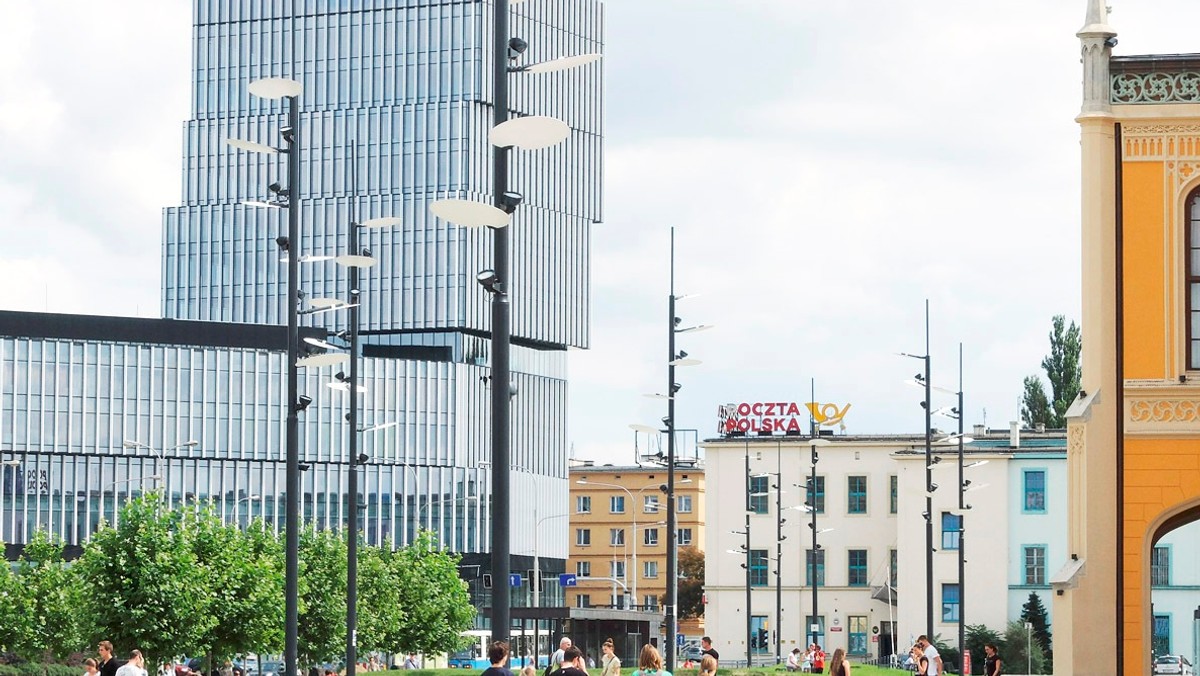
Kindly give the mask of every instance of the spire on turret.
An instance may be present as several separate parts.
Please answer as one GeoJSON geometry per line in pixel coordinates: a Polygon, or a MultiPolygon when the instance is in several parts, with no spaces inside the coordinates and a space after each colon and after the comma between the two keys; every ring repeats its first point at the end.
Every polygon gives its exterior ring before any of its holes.
{"type": "Polygon", "coordinates": [[[1077,34],[1081,42],[1083,70],[1083,97],[1082,114],[1097,113],[1107,114],[1111,112],[1109,72],[1109,61],[1113,47],[1116,43],[1116,33],[1108,24],[1108,10],[1105,0],[1088,0],[1085,25],[1077,34]]]}
{"type": "Polygon", "coordinates": [[[1105,0],[1088,0],[1088,4],[1085,25],[1076,35],[1080,37],[1097,35],[1116,36],[1115,32],[1108,24],[1108,8],[1105,0]]]}

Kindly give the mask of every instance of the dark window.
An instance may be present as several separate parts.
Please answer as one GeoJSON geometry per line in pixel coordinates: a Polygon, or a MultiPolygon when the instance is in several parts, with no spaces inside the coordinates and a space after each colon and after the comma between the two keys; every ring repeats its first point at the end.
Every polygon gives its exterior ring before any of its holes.
{"type": "Polygon", "coordinates": [[[767,550],[752,549],[750,552],[750,586],[766,586],[768,583],[768,555],[767,550]]]}
{"type": "Polygon", "coordinates": [[[768,481],[769,477],[750,477],[750,484],[749,510],[756,514],[764,514],[768,513],[768,497],[769,485],[768,481]]]}
{"type": "Polygon", "coordinates": [[[806,562],[805,566],[806,586],[814,586],[813,576],[815,563],[816,586],[822,586],[825,584],[824,567],[825,559],[824,554],[824,549],[816,551],[815,562],[813,550],[806,550],[806,562]]]}
{"type": "Polygon", "coordinates": [[[942,512],[942,549],[947,550],[958,550],[960,541],[962,517],[946,512],[942,512]]]}
{"type": "Polygon", "coordinates": [[[889,514],[897,514],[898,510],[898,475],[889,475],[889,514]]]}
{"type": "Polygon", "coordinates": [[[1155,546],[1152,551],[1151,570],[1151,582],[1152,586],[1170,586],[1169,547],[1155,546]]]}
{"type": "Polygon", "coordinates": [[[958,623],[960,615],[960,592],[958,583],[952,584],[942,584],[942,590],[943,614],[942,621],[946,623],[958,623]]]}
{"type": "MultiPolygon", "coordinates": [[[[812,494],[809,501],[814,505],[817,513],[825,513],[825,476],[817,476],[815,479],[814,489],[810,491],[812,494]]],[[[812,476],[808,481],[812,482],[812,476]]]]}
{"type": "Polygon", "coordinates": [[[867,510],[867,478],[864,476],[850,476],[848,479],[848,514],[865,514],[867,510]]]}
{"type": "Polygon", "coordinates": [[[1200,369],[1200,187],[1191,192],[1185,203],[1186,235],[1188,251],[1187,268],[1187,286],[1186,290],[1188,317],[1185,323],[1187,328],[1188,369],[1200,369]]]}
{"type": "Polygon", "coordinates": [[[867,586],[867,550],[848,550],[848,586],[867,586]]]}

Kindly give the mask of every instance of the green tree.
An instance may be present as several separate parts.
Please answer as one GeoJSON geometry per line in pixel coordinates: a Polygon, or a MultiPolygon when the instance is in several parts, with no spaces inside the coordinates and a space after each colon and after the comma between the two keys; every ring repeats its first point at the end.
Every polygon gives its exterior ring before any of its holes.
{"type": "Polygon", "coordinates": [[[61,539],[38,529],[25,547],[16,567],[14,582],[18,591],[24,598],[20,606],[26,614],[25,631],[14,636],[11,649],[26,660],[35,661],[64,657],[84,647],[86,641],[82,635],[78,614],[82,593],[77,577],[63,559],[63,543],[61,539]]]}
{"type": "Polygon", "coordinates": [[[397,555],[388,542],[382,547],[365,546],[360,543],[358,554],[357,588],[359,600],[357,618],[358,647],[360,651],[397,652],[389,643],[389,639],[404,620],[405,610],[402,605],[402,593],[400,582],[394,574],[398,564],[392,561],[397,555]]]}
{"type": "Polygon", "coordinates": [[[1046,658],[1047,666],[1052,665],[1052,643],[1047,612],[1037,592],[1030,592],[1028,599],[1022,608],[1021,621],[1031,623],[1033,627],[1033,634],[1034,640],[1040,647],[1046,658]]]}
{"type": "Polygon", "coordinates": [[[704,556],[703,552],[694,547],[681,547],[678,551],[678,569],[680,578],[677,588],[678,611],[680,619],[690,619],[704,616],[704,593],[705,575],[704,556]]]}
{"type": "Polygon", "coordinates": [[[1000,650],[1004,673],[1022,673],[1043,674],[1047,673],[1047,663],[1041,647],[1032,633],[1026,630],[1024,622],[1020,621],[1014,621],[1008,623],[1000,650]]]}
{"type": "MultiPolygon", "coordinates": [[[[983,663],[985,655],[984,646],[989,643],[996,645],[998,650],[1003,643],[1003,637],[997,632],[984,625],[967,625],[964,634],[965,644],[971,655],[971,674],[983,674],[983,663]]],[[[1012,672],[1011,668],[1004,671],[1012,672]]]]}
{"type": "Polygon", "coordinates": [[[401,594],[401,606],[404,610],[403,618],[387,642],[391,652],[441,653],[455,650],[461,646],[461,632],[470,628],[476,611],[471,604],[466,584],[458,575],[458,563],[462,557],[438,550],[433,534],[423,530],[412,543],[396,552],[389,560],[391,571],[401,594]]]}
{"type": "Polygon", "coordinates": [[[312,664],[332,659],[343,651],[345,646],[345,630],[347,575],[347,548],[345,540],[338,534],[331,531],[307,528],[301,531],[299,546],[299,618],[298,651],[301,664],[312,664]]]}
{"type": "Polygon", "coordinates": [[[74,565],[86,590],[80,611],[95,640],[110,639],[118,646],[138,646],[152,665],[181,655],[202,652],[216,621],[213,606],[214,593],[208,586],[207,573],[197,558],[193,543],[180,511],[167,509],[158,494],[152,493],[132,499],[120,509],[117,527],[103,523],[88,543],[81,558],[74,565]]]}
{"type": "Polygon", "coordinates": [[[282,649],[283,640],[284,590],[281,550],[278,541],[259,521],[243,531],[235,525],[224,523],[210,503],[206,505],[185,509],[183,527],[190,532],[195,554],[204,571],[206,587],[211,591],[211,613],[216,621],[203,641],[211,657],[219,661],[250,652],[259,653],[282,649]]]}
{"type": "Polygon", "coordinates": [[[1021,414],[1023,422],[1027,428],[1033,428],[1039,423],[1052,428],[1053,413],[1042,382],[1036,375],[1025,376],[1023,387],[1024,391],[1021,414]]]}
{"type": "Polygon", "coordinates": [[[31,632],[30,623],[33,614],[27,606],[27,595],[22,592],[12,567],[4,564],[0,569],[0,652],[15,652],[25,636],[31,632]]]}
{"type": "Polygon", "coordinates": [[[1051,387],[1050,397],[1047,396],[1038,376],[1026,376],[1024,383],[1024,394],[1022,408],[1022,417],[1027,426],[1043,423],[1049,427],[1062,428],[1066,426],[1066,411],[1077,396],[1080,389],[1081,377],[1080,359],[1082,344],[1080,328],[1072,321],[1068,327],[1064,315],[1055,315],[1052,320],[1052,330],[1049,335],[1050,351],[1044,358],[1041,364],[1051,387]]]}

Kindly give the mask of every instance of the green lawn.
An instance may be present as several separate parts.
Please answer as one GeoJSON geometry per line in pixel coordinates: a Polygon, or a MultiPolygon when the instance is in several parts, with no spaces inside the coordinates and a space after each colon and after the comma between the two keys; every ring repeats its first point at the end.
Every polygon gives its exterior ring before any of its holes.
{"type": "MultiPolygon", "coordinates": [[[[384,672],[373,672],[373,676],[463,676],[477,673],[471,670],[453,669],[422,669],[420,670],[396,670],[384,672]]],[[[783,676],[788,673],[783,669],[774,667],[757,667],[749,670],[744,668],[736,669],[722,668],[718,670],[718,676],[783,676]]],[[[852,676],[899,676],[912,673],[906,671],[852,663],[852,676]]],[[[674,672],[677,676],[695,676],[699,671],[682,669],[674,672]]],[[[627,676],[632,673],[632,669],[622,669],[623,676],[627,676]]],[[[588,670],[593,674],[599,674],[599,668],[588,670]]]]}

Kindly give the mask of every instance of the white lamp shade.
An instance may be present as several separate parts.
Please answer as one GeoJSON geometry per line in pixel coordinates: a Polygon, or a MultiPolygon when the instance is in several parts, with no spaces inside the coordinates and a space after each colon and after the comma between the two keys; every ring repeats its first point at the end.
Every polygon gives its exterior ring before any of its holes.
{"type": "Polygon", "coordinates": [[[345,304],[345,301],[336,298],[318,297],[314,297],[309,300],[309,305],[314,308],[330,308],[345,304]]]}
{"type": "Polygon", "coordinates": [[[526,72],[537,73],[546,73],[557,72],[589,64],[600,59],[602,55],[597,53],[589,53],[585,54],[562,57],[548,61],[532,64],[525,69],[526,72]]]}
{"type": "Polygon", "coordinates": [[[508,225],[511,219],[510,215],[495,206],[481,202],[458,199],[444,199],[433,202],[430,206],[430,210],[435,216],[456,225],[467,227],[503,227],[508,225]]]}
{"type": "Polygon", "coordinates": [[[299,359],[297,362],[297,367],[315,367],[330,366],[350,361],[350,355],[343,353],[324,353],[322,354],[310,355],[299,359]]]}
{"type": "Polygon", "coordinates": [[[236,138],[229,138],[225,140],[228,145],[237,149],[246,151],[267,154],[276,154],[280,151],[274,147],[259,143],[236,138]]]}
{"type": "Polygon", "coordinates": [[[498,147],[514,147],[529,150],[543,149],[562,143],[570,136],[570,128],[566,123],[556,118],[545,116],[528,116],[508,120],[492,129],[489,135],[491,143],[498,147]]]}
{"type": "MultiPolygon", "coordinates": [[[[286,205],[281,203],[256,200],[244,200],[240,203],[246,206],[281,209],[286,205]]],[[[287,260],[285,258],[281,260],[287,260]]]]}
{"type": "Polygon", "coordinates": [[[315,337],[306,337],[302,340],[306,343],[322,349],[331,350],[341,349],[337,347],[337,346],[315,337]]]}
{"type": "Polygon", "coordinates": [[[378,261],[374,258],[369,256],[357,255],[351,255],[347,254],[338,256],[334,259],[337,264],[348,267],[366,268],[374,266],[378,261]]]}
{"type": "Polygon", "coordinates": [[[656,428],[648,425],[640,424],[630,424],[629,427],[635,431],[644,433],[649,434],[656,434],[660,431],[656,428]]]}
{"type": "Polygon", "coordinates": [[[644,396],[650,398],[657,399],[661,399],[668,400],[672,398],[671,396],[659,393],[648,393],[643,395],[644,396]]]}
{"type": "Polygon", "coordinates": [[[667,363],[672,366],[694,366],[703,363],[702,361],[697,359],[691,358],[680,358],[667,363]]]}
{"type": "Polygon", "coordinates": [[[278,99],[299,96],[303,89],[302,84],[295,80],[283,78],[264,78],[252,82],[248,85],[248,89],[251,94],[259,98],[278,99]]]}
{"type": "Polygon", "coordinates": [[[380,218],[370,219],[358,224],[364,228],[375,228],[398,227],[402,224],[402,220],[397,217],[382,217],[380,218]]]}

